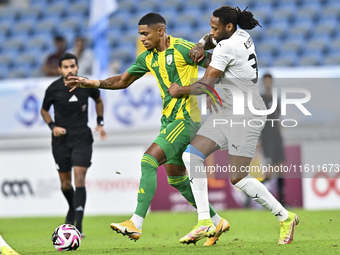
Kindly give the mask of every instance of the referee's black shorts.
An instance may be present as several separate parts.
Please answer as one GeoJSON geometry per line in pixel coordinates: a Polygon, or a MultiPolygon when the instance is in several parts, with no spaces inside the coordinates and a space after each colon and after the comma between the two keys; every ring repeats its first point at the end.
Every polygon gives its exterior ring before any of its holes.
{"type": "Polygon", "coordinates": [[[86,126],[86,127],[66,129],[66,134],[59,137],[52,136],[52,150],[56,165],[58,172],[67,172],[71,171],[73,166],[90,167],[91,163],[92,151],[93,138],[92,133],[90,128],[86,126]]]}

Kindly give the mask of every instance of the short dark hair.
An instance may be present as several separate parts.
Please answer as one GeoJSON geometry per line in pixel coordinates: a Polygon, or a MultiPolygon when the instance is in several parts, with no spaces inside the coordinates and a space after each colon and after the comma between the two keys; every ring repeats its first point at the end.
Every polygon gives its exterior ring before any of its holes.
{"type": "Polygon", "coordinates": [[[142,17],[139,22],[138,25],[147,25],[149,26],[161,23],[162,24],[166,25],[166,21],[165,21],[164,17],[157,13],[153,12],[151,12],[142,17]]]}
{"type": "Polygon", "coordinates": [[[56,42],[65,41],[65,38],[62,36],[58,35],[54,37],[54,41],[56,42]]]}
{"type": "Polygon", "coordinates": [[[258,26],[262,27],[256,19],[254,19],[253,15],[254,14],[247,10],[248,7],[243,10],[243,11],[238,7],[235,8],[230,6],[221,6],[213,12],[213,16],[219,18],[219,22],[226,26],[227,24],[232,23],[235,28],[236,28],[238,24],[240,28],[250,30],[257,26],[258,26]]]}
{"type": "Polygon", "coordinates": [[[64,53],[59,59],[59,67],[61,67],[61,65],[62,61],[70,59],[74,59],[75,60],[77,67],[78,65],[78,60],[76,56],[72,54],[68,53],[64,53]]]}
{"type": "Polygon", "coordinates": [[[263,79],[266,78],[271,78],[272,79],[273,78],[271,74],[269,73],[267,73],[263,75],[263,79]]]}

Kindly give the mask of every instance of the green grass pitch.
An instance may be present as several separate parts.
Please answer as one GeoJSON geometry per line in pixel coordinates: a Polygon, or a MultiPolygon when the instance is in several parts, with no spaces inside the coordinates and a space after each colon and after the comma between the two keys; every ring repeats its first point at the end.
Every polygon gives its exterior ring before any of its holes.
{"type": "MultiPolygon", "coordinates": [[[[71,254],[89,254],[93,255],[106,254],[228,254],[287,254],[291,255],[300,254],[340,254],[340,211],[317,211],[293,210],[300,218],[300,223],[295,230],[294,240],[291,244],[283,246],[277,245],[280,226],[275,217],[265,210],[227,210],[219,213],[231,223],[230,231],[222,235],[216,245],[209,247],[203,247],[204,240],[199,241],[196,245],[181,245],[178,240],[187,233],[196,223],[197,217],[195,213],[185,213],[153,212],[147,215],[143,228],[143,234],[137,242],[133,242],[126,237],[111,230],[109,226],[110,222],[120,222],[126,220],[129,216],[85,216],[83,230],[86,236],[82,241],[80,248],[76,251],[71,251],[71,254]]],[[[55,218],[0,218],[0,234],[11,247],[21,254],[61,254],[53,246],[51,240],[52,233],[57,226],[63,223],[64,217],[55,218]]]]}

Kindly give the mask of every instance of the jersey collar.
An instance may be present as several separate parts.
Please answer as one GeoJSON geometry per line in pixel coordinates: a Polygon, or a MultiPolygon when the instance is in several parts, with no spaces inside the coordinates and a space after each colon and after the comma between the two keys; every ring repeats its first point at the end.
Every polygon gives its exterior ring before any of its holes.
{"type": "Polygon", "coordinates": [[[161,52],[158,52],[156,48],[154,48],[153,52],[155,52],[159,54],[166,51],[167,49],[174,48],[175,37],[174,39],[172,36],[168,35],[169,39],[170,39],[170,43],[169,47],[165,50],[161,52]]]}

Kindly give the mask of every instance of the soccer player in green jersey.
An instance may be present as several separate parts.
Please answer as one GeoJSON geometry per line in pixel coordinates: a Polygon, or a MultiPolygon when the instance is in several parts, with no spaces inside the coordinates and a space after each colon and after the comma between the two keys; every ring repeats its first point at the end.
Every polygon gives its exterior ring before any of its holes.
{"type": "MultiPolygon", "coordinates": [[[[195,64],[188,55],[195,44],[179,38],[174,38],[166,34],[166,21],[162,16],[156,13],[150,13],[141,18],[138,24],[138,33],[142,35],[140,39],[147,50],[140,54],[133,65],[122,75],[111,77],[104,80],[89,80],[78,77],[70,77],[66,84],[72,91],[78,87],[84,88],[124,89],[148,72],[152,73],[157,80],[163,102],[163,108],[160,133],[145,153],[141,161],[141,176],[138,197],[138,203],[134,214],[131,219],[121,223],[112,223],[111,228],[135,241],[140,238],[142,226],[146,214],[156,190],[157,180],[157,169],[159,165],[164,164],[170,185],[174,187],[196,208],[196,205],[190,184],[182,158],[182,154],[199,128],[201,119],[196,97],[188,95],[174,99],[167,91],[170,85],[175,82],[181,86],[189,86],[191,78],[197,78],[198,65],[207,67],[211,60],[211,54],[207,53],[202,61],[195,64]]],[[[229,223],[218,215],[210,205],[210,219],[203,223],[206,230],[202,238],[215,236],[229,229],[229,223]]]]}

